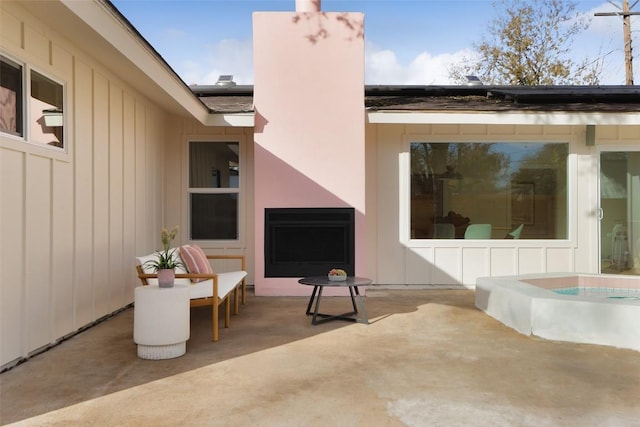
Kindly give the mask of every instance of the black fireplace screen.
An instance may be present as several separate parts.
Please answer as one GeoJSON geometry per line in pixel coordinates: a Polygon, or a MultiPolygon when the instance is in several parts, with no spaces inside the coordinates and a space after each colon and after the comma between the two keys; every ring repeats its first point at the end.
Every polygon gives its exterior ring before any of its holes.
{"type": "Polygon", "coordinates": [[[326,274],[331,268],[343,268],[350,276],[355,273],[354,255],[355,249],[354,208],[266,208],[265,213],[265,277],[300,277],[326,274]]]}

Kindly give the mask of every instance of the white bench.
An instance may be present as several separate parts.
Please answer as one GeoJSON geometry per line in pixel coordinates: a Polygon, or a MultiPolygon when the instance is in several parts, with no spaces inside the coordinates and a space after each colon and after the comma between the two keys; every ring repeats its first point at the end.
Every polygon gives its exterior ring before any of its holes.
{"type": "MultiPolygon", "coordinates": [[[[183,268],[176,268],[175,284],[184,284],[189,285],[190,306],[212,306],[212,340],[217,342],[219,338],[218,327],[219,306],[223,301],[225,304],[225,328],[229,328],[231,307],[230,297],[233,296],[234,304],[234,315],[239,313],[239,290],[241,294],[242,305],[246,304],[246,287],[245,278],[247,274],[246,269],[246,263],[244,255],[207,255],[207,260],[239,260],[242,270],[210,274],[190,274],[183,268]],[[207,279],[193,284],[191,279],[207,279]]],[[[148,261],[157,259],[157,252],[146,256],[136,257],[138,277],[141,281],[143,286],[150,284],[157,284],[157,276],[152,267],[144,263],[148,261]]],[[[184,265],[179,254],[179,250],[174,250],[174,257],[184,265]]]]}

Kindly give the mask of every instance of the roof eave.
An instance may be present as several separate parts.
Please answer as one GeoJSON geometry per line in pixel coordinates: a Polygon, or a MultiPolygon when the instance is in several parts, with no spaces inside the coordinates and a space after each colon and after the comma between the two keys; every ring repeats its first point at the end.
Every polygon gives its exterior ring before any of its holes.
{"type": "Polygon", "coordinates": [[[433,111],[380,110],[376,111],[366,111],[367,123],[376,124],[464,124],[505,125],[606,125],[610,124],[617,125],[640,125],[640,115],[636,112],[573,112],[553,111],[549,112],[537,111],[484,111],[480,112],[472,111],[465,112],[461,111],[446,112],[442,111],[433,111]]]}
{"type": "Polygon", "coordinates": [[[61,0],[57,2],[24,2],[23,6],[44,22],[51,23],[61,35],[74,43],[78,47],[103,63],[105,67],[111,70],[124,82],[134,87],[145,96],[170,112],[185,116],[190,115],[202,121],[207,119],[208,110],[166,62],[115,7],[109,0],[80,1],[74,0],[61,0]]]}

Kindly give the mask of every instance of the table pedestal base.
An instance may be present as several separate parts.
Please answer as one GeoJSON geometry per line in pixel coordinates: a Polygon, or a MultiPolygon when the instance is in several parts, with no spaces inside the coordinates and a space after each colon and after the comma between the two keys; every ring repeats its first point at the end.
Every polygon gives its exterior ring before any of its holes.
{"type": "Polygon", "coordinates": [[[364,306],[357,286],[348,286],[350,294],[353,311],[341,314],[333,315],[318,312],[324,286],[320,285],[315,285],[306,310],[306,315],[312,315],[312,324],[315,325],[332,320],[340,320],[368,324],[368,320],[364,306]],[[314,306],[313,313],[311,310],[312,306],[314,306]]]}

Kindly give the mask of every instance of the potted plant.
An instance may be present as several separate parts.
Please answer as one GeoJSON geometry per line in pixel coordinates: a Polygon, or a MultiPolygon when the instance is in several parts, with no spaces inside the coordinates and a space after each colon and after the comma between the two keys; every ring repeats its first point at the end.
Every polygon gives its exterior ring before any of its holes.
{"type": "Polygon", "coordinates": [[[178,225],[169,232],[166,228],[162,228],[161,237],[163,246],[163,250],[158,252],[157,259],[148,261],[144,264],[153,269],[158,275],[158,282],[160,287],[172,287],[175,280],[175,268],[184,266],[175,255],[176,249],[170,249],[172,243],[175,238],[178,231],[178,225]]]}

